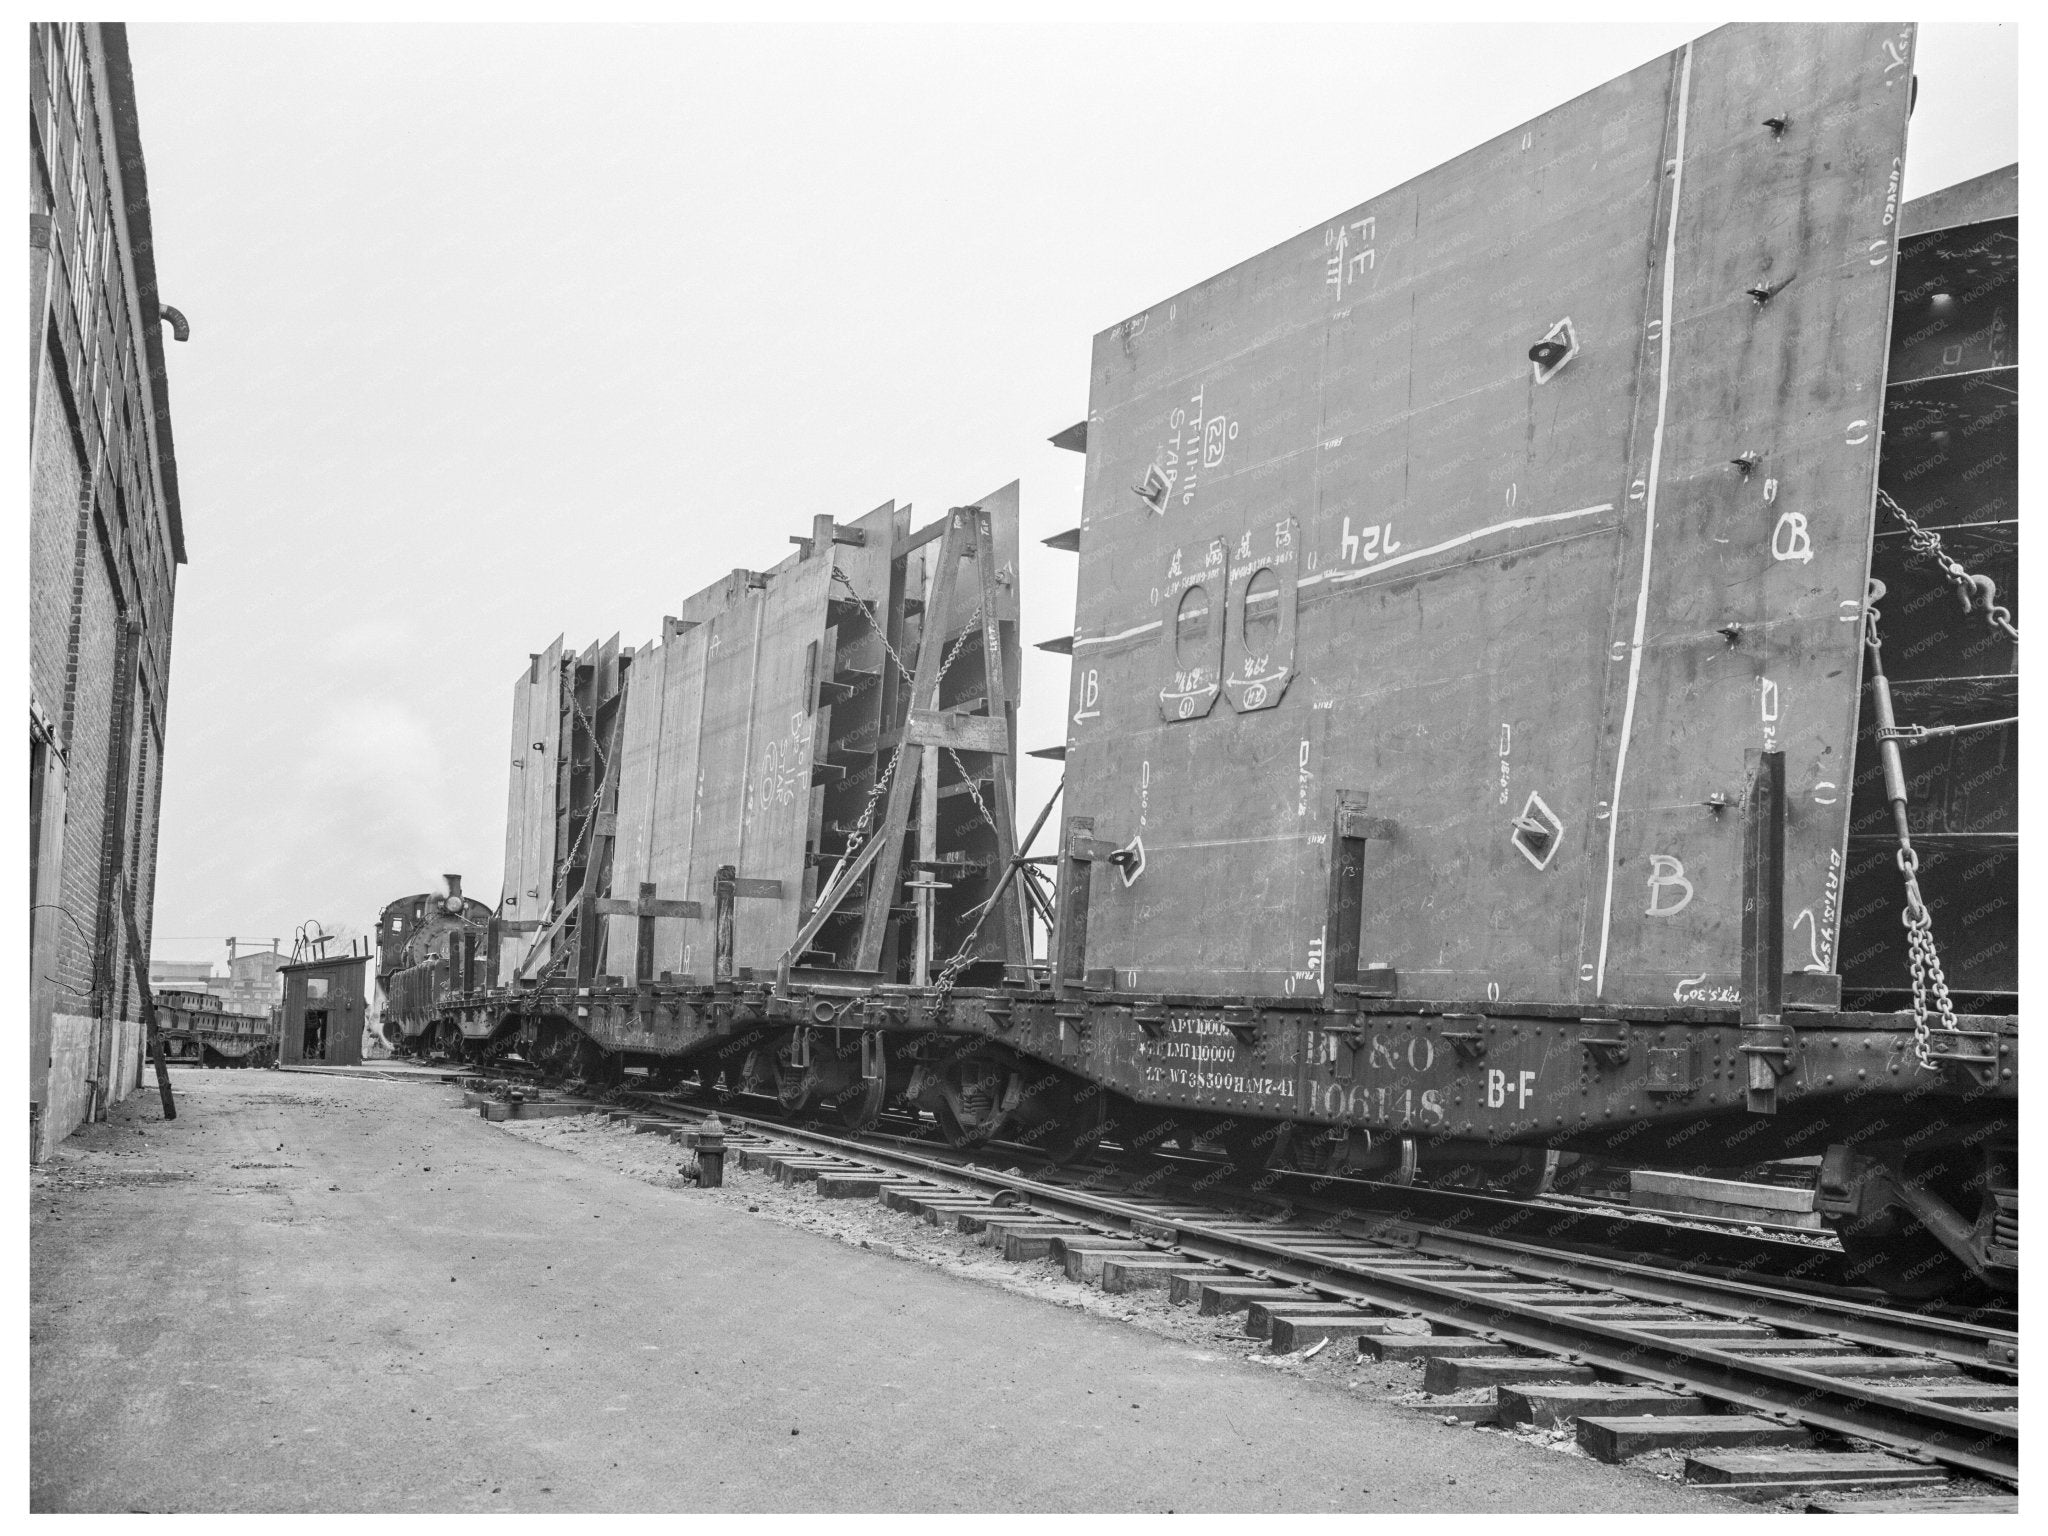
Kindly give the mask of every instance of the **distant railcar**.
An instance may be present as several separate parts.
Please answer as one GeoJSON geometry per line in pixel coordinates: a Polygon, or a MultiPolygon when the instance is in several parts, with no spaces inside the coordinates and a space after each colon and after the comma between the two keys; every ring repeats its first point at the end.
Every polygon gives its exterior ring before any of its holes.
{"type": "Polygon", "coordinates": [[[1858,24],[1724,28],[1106,330],[1094,340],[1088,419],[1054,440],[1088,455],[1080,529],[1047,540],[1081,555],[1061,820],[1044,861],[1013,826],[1016,487],[916,529],[892,506],[848,526],[819,518],[799,557],[699,593],[654,647],[537,655],[516,694],[506,878],[487,975],[407,993],[402,1038],[604,1078],[626,1070],[760,1087],[863,1126],[890,1100],[924,1109],[954,1141],[1019,1140],[1063,1156],[1104,1141],[1369,1177],[1540,1185],[1564,1155],[1706,1170],[1822,1154],[1817,1201],[1867,1280],[1905,1296],[2017,1283],[2017,169],[1900,205],[1914,30],[1858,24]]]}
{"type": "Polygon", "coordinates": [[[154,994],[157,1033],[166,1061],[211,1066],[269,1066],[277,1059],[274,1032],[267,1016],[225,1011],[218,995],[186,989],[168,989],[154,994]]]}

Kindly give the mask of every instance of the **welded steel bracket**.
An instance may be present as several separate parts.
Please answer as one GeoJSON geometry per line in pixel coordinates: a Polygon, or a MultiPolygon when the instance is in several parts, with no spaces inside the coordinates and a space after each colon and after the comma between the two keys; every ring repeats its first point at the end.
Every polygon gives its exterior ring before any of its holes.
{"type": "Polygon", "coordinates": [[[1444,1023],[1468,1026],[1463,1028],[1437,1030],[1437,1038],[1449,1043],[1460,1063],[1472,1063],[1483,1059],[1487,1053],[1488,1043],[1479,1026],[1485,1023],[1484,1015],[1459,1013],[1442,1015],[1444,1023]]]}
{"type": "Polygon", "coordinates": [[[1743,1030],[1737,1049],[1746,1059],[1746,1106],[1750,1113],[1775,1114],[1778,1108],[1778,1080],[1793,1071],[1797,1063],[1799,1044],[1796,1032],[1771,1018],[1760,1027],[1743,1030]]]}
{"type": "Polygon", "coordinates": [[[1784,1011],[1784,961],[1785,759],[1782,750],[1746,751],[1748,782],[1744,803],[1744,848],[1741,947],[1742,956],[1741,1021],[1748,1026],[1775,1019],[1784,1011]]]}
{"type": "Polygon", "coordinates": [[[1999,1079],[2000,1061],[1997,1035],[1989,1031],[1931,1030],[1928,1037],[1930,1055],[1942,1066],[1960,1069],[1982,1087],[1994,1086],[1999,1079]]]}
{"type": "Polygon", "coordinates": [[[1055,995],[1062,997],[1087,985],[1086,944],[1093,863],[1114,851],[1114,845],[1093,837],[1093,817],[1071,815],[1065,819],[1065,837],[1061,847],[1052,946],[1052,984],[1055,995]]]}
{"type": "Polygon", "coordinates": [[[1616,1030],[1613,1036],[1593,1035],[1581,1035],[1577,1042],[1600,1067],[1607,1070],[1619,1068],[1629,1060],[1632,1043],[1627,1028],[1616,1020],[1601,1018],[1582,1019],[1580,1023],[1616,1030]]]}
{"type": "Polygon", "coordinates": [[[1330,867],[1324,940],[1324,971],[1328,1006],[1345,1008],[1344,998],[1355,996],[1394,996],[1397,976],[1391,966],[1375,966],[1362,970],[1360,958],[1367,842],[1392,840],[1397,828],[1392,820],[1367,814],[1365,792],[1338,790],[1330,843],[1330,867]]]}
{"type": "Polygon", "coordinates": [[[1366,1030],[1359,1025],[1334,1025],[1322,1029],[1325,1036],[1352,1052],[1354,1062],[1357,1053],[1365,1049],[1369,1038],[1366,1030]]]}

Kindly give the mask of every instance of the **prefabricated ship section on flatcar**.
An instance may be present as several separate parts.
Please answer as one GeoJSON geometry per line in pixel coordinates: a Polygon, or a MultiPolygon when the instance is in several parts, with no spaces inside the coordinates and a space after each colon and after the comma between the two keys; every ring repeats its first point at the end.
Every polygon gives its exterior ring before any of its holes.
{"type": "MultiPolygon", "coordinates": [[[[2018,167],[2008,167],[1906,205],[1902,221],[1871,575],[1879,585],[1879,663],[1899,726],[1945,733],[1903,740],[1910,838],[1950,992],[1966,1012],[2016,1013],[2018,986],[2018,623],[2018,167]],[[1947,572],[1950,561],[1977,579],[1966,584],[1947,572]]],[[[1851,1007],[1895,1009],[1910,1005],[1910,974],[1900,921],[1899,839],[1884,780],[1876,710],[1863,715],[1840,903],[1839,966],[1829,966],[1829,923],[1795,910],[1787,956],[1801,967],[1839,970],[1851,1007]]],[[[1867,649],[1862,666],[1869,688],[1874,657],[1867,649]]]]}
{"type": "Polygon", "coordinates": [[[1086,424],[1055,439],[1087,454],[1076,612],[1053,937],[1042,982],[1014,877],[1015,487],[917,532],[890,506],[843,528],[820,518],[799,556],[700,592],[651,648],[542,652],[518,684],[498,981],[406,1024],[469,1054],[539,1050],[583,1073],[635,1070],[771,1087],[791,1110],[828,1101],[858,1127],[889,1098],[930,1112],[951,1140],[1022,1139],[1067,1156],[1102,1139],[1373,1177],[1554,1166],[1563,1154],[1704,1170],[1822,1154],[1818,1203],[1875,1283],[1904,1292],[2016,1279],[2016,735],[2016,523],[2015,177],[1900,206],[1914,36],[1910,26],[1728,26],[1098,335],[1086,424]],[[1910,1014],[1899,803],[1955,990],[1954,1013],[1910,1014]],[[1900,723],[1986,728],[1879,742],[1864,703],[1872,606],[1900,723]],[[1968,612],[1928,536],[1972,574],[1968,612]]]}
{"type": "MultiPolygon", "coordinates": [[[[855,851],[885,828],[898,747],[911,711],[910,661],[923,647],[939,559],[952,558],[956,593],[980,567],[945,541],[912,535],[910,508],[888,504],[846,525],[821,516],[792,556],[766,572],[739,570],[687,600],[653,645],[621,650],[614,641],[571,658],[557,642],[535,658],[515,689],[506,890],[499,911],[501,977],[712,978],[721,870],[734,908],[728,964],[736,972],[794,969],[893,982],[956,952],[1000,876],[992,805],[1008,809],[1019,659],[1016,580],[1018,493],[1014,482],[975,502],[993,537],[995,659],[984,643],[981,598],[954,603],[935,642],[942,654],[931,711],[989,721],[1002,738],[923,752],[917,827],[901,830],[887,904],[865,899],[872,872],[850,887],[793,955],[800,929],[855,851]],[[928,936],[918,930],[926,902],[932,909],[928,936]]],[[[975,953],[986,963],[1025,959],[1009,930],[986,924],[975,953]]]]}
{"type": "Polygon", "coordinates": [[[1099,843],[1143,845],[1141,864],[1094,868],[1085,925],[1062,958],[1066,980],[1117,991],[1291,997],[1363,985],[1376,997],[1480,1006],[1654,1006],[1737,1001],[1742,983],[1742,795],[1754,752],[1784,753],[1788,902],[1818,910],[1843,864],[1897,209],[1910,88],[1898,28],[1724,28],[1112,327],[1094,342],[1066,807],[1099,843]],[[1355,902],[1332,876],[1349,859],[1363,882],[1355,902]]]}

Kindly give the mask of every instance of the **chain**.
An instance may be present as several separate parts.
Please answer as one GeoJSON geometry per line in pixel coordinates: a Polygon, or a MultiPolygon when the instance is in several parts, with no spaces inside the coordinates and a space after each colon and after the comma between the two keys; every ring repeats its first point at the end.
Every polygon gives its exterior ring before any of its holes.
{"type": "Polygon", "coordinates": [[[1905,884],[1905,904],[1901,917],[1908,939],[1908,960],[1913,997],[1914,1053],[1922,1070],[1938,1070],[1932,1052],[1928,1022],[1930,992],[1941,1029],[1953,1033],[1959,1028],[1934,939],[1930,917],[1917,880],[1919,858],[1912,844],[1906,816],[1903,767],[1898,762],[1896,737],[1887,734],[1891,713],[1888,681],[1884,673],[1877,601],[1885,594],[1883,582],[1870,580],[1865,610],[1865,641],[1870,654],[1871,685],[1879,703],[1879,751],[1883,755],[1888,799],[1892,804],[1899,845],[1896,860],[1905,884]]]}
{"type": "MultiPolygon", "coordinates": [[[[877,810],[895,770],[901,750],[900,744],[891,754],[883,770],[878,776],[849,835],[847,844],[841,856],[842,861],[853,857],[865,841],[877,810]]],[[[857,605],[867,614],[874,634],[907,686],[915,687],[914,673],[889,640],[876,605],[861,594],[843,568],[834,563],[832,577],[845,585],[857,605]]],[[[943,679],[980,617],[978,607],[975,616],[957,639],[940,668],[939,681],[943,679]]]]}
{"type": "Polygon", "coordinates": [[[940,667],[937,682],[942,682],[954,661],[961,652],[970,636],[977,634],[981,628],[982,610],[979,603],[943,660],[940,667]]]}
{"type": "Polygon", "coordinates": [[[868,798],[848,835],[847,843],[841,855],[841,867],[857,853],[868,837],[876,810],[886,792],[901,755],[900,746],[893,750],[871,789],[868,798]]]}
{"type": "Polygon", "coordinates": [[[1901,507],[1889,494],[1880,489],[1877,493],[1878,502],[1907,527],[1910,546],[1917,552],[1928,556],[1936,562],[1945,577],[1955,588],[1965,613],[1974,612],[1976,603],[1982,602],[1988,624],[2018,643],[2018,634],[2009,609],[1997,602],[1997,586],[1989,576],[1974,575],[1944,550],[1939,535],[1921,524],[1901,507]]]}
{"type": "Polygon", "coordinates": [[[599,735],[592,716],[586,712],[572,689],[569,697],[574,712],[583,725],[589,737],[602,774],[609,776],[609,762],[602,748],[599,735]]]}
{"type": "Polygon", "coordinates": [[[914,682],[913,672],[889,641],[887,635],[887,626],[882,622],[877,605],[863,597],[843,568],[835,563],[832,567],[832,578],[845,586],[857,605],[867,614],[873,631],[888,657],[907,685],[914,682]]]}
{"type": "Polygon", "coordinates": [[[959,976],[976,957],[972,940],[978,935],[978,929],[948,961],[932,984],[934,1004],[942,1010],[959,976]]]}
{"type": "Polygon", "coordinates": [[[979,790],[976,782],[953,748],[949,747],[945,750],[955,769],[960,774],[977,810],[990,830],[1000,835],[1000,831],[979,790]]]}
{"type": "MultiPolygon", "coordinates": [[[[598,819],[612,772],[612,762],[602,751],[598,744],[598,734],[572,693],[571,703],[589,731],[594,754],[602,766],[602,774],[590,804],[590,810],[579,828],[564,862],[565,866],[573,864],[586,838],[598,819]]],[[[535,989],[543,987],[565,964],[572,949],[558,942],[556,952],[549,964],[534,980],[535,989]]],[[[595,872],[586,868],[585,876],[587,881],[595,872]]],[[[591,942],[591,935],[584,935],[580,942],[591,942]]]]}
{"type": "MultiPolygon", "coordinates": [[[[947,962],[933,984],[935,998],[942,1006],[959,975],[974,958],[973,945],[981,927],[978,920],[960,949],[947,962]]],[[[946,748],[947,755],[958,772],[983,820],[996,836],[1000,846],[1000,830],[982,796],[975,780],[953,748],[946,748]]],[[[990,903],[985,902],[967,915],[978,917],[990,903]]]]}
{"type": "Polygon", "coordinates": [[[1931,986],[1936,1011],[1943,1031],[1957,1032],[1957,1023],[1933,936],[1930,917],[1922,901],[1916,878],[1917,858],[1907,858],[1913,852],[1909,846],[1900,850],[1900,868],[1906,873],[1907,905],[1901,919],[1907,928],[1915,1026],[1915,1056],[1923,1070],[1937,1070],[1932,1054],[1928,1024],[1928,993],[1931,986]]]}
{"type": "MultiPolygon", "coordinates": [[[[877,606],[862,595],[845,570],[835,562],[831,577],[844,585],[855,602],[868,616],[872,631],[906,685],[914,689],[916,676],[889,640],[877,606]]],[[[868,836],[874,817],[896,768],[901,752],[900,745],[892,751],[883,770],[878,776],[856,821],[841,856],[842,864],[856,854],[868,836]]],[[[979,604],[942,662],[933,690],[942,682],[970,636],[976,632],[983,614],[979,604]]],[[[975,797],[978,806],[981,800],[977,791],[975,797]]]]}
{"type": "Polygon", "coordinates": [[[584,710],[572,691],[569,696],[572,708],[588,733],[594,756],[600,768],[600,778],[591,802],[589,811],[578,830],[564,861],[564,866],[573,864],[598,816],[612,772],[612,763],[604,751],[593,720],[584,710]]]}
{"type": "MultiPolygon", "coordinates": [[[[893,751],[871,788],[867,798],[851,830],[838,867],[843,868],[865,842],[875,814],[895,769],[901,747],[893,751]]],[[[890,660],[907,685],[913,681],[913,673],[888,639],[886,626],[876,605],[861,594],[846,571],[835,562],[831,568],[831,577],[845,586],[856,604],[868,617],[872,631],[890,660]]],[[[825,888],[829,891],[833,882],[828,878],[825,888]]]]}
{"type": "MultiPolygon", "coordinates": [[[[910,704],[915,707],[916,675],[889,640],[877,605],[864,597],[842,566],[832,565],[832,578],[845,586],[854,601],[868,616],[871,628],[889,660],[913,695],[910,704]]],[[[854,857],[868,837],[873,818],[902,754],[900,742],[875,782],[850,834],[841,857],[841,868],[854,857]]],[[[938,689],[970,639],[983,629],[984,607],[979,602],[942,659],[931,689],[936,700],[938,689]]],[[[935,999],[942,1005],[966,966],[974,959],[971,934],[968,942],[948,960],[933,984],[935,999]]],[[[959,772],[984,822],[993,830],[997,825],[976,784],[952,748],[945,750],[959,772]]],[[[942,616],[926,613],[927,622],[937,622],[942,616]]]]}
{"type": "MultiPolygon", "coordinates": [[[[867,614],[874,634],[906,685],[914,687],[915,681],[913,670],[890,643],[876,604],[863,597],[843,568],[835,564],[832,569],[833,578],[845,585],[856,604],[867,614]]],[[[982,607],[979,603],[942,662],[936,682],[941,683],[969,637],[979,629],[982,616],[982,607]]]]}

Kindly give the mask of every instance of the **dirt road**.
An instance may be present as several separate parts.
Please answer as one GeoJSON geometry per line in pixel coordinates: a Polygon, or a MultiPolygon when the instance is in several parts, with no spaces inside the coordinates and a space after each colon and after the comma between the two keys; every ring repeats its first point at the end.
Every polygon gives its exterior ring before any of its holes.
{"type": "Polygon", "coordinates": [[[152,1092],[134,1095],[32,1174],[32,1506],[38,1510],[806,1510],[1606,1510],[1732,1510],[1724,1501],[1507,1438],[1444,1425],[1394,1406],[748,1214],[486,1125],[441,1084],[264,1071],[178,1072],[181,1117],[166,1125],[152,1092]]]}

